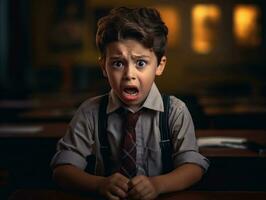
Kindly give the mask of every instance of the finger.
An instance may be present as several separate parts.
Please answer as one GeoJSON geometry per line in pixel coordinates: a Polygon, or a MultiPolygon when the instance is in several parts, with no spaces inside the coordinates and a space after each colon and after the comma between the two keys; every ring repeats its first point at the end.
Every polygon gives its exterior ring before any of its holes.
{"type": "Polygon", "coordinates": [[[111,188],[111,193],[116,196],[123,198],[125,198],[127,195],[127,193],[122,189],[117,186],[115,186],[111,188]]]}
{"type": "Polygon", "coordinates": [[[146,193],[147,188],[145,188],[145,186],[141,184],[138,184],[138,185],[131,189],[128,193],[129,196],[134,196],[141,195],[142,197],[143,191],[146,195],[147,191],[146,193]]]}
{"type": "Polygon", "coordinates": [[[133,197],[135,198],[140,196],[141,199],[150,193],[154,193],[153,188],[150,184],[150,182],[146,179],[144,179],[140,182],[134,187],[129,191],[128,195],[133,197]]]}
{"type": "Polygon", "coordinates": [[[117,177],[120,177],[118,178],[124,182],[128,183],[130,180],[125,176],[118,172],[117,174],[116,172],[117,176],[117,177]]]}
{"type": "Polygon", "coordinates": [[[146,189],[147,190],[148,189],[143,188],[143,185],[141,184],[139,184],[133,188],[128,192],[128,196],[132,199],[143,199],[140,197],[145,196],[143,195],[147,193],[146,189]]]}
{"type": "Polygon", "coordinates": [[[115,173],[114,175],[113,173],[112,180],[112,184],[122,189],[126,192],[128,191],[128,185],[129,179],[121,174],[119,173],[115,173]]]}
{"type": "Polygon", "coordinates": [[[119,197],[114,195],[110,192],[107,193],[107,198],[110,200],[120,200],[120,198],[119,197]]]}
{"type": "Polygon", "coordinates": [[[145,187],[140,191],[140,195],[142,199],[149,194],[153,192],[152,191],[151,188],[147,187],[145,187]]]}
{"type": "Polygon", "coordinates": [[[128,192],[129,187],[128,186],[128,182],[124,182],[123,180],[118,180],[117,184],[116,182],[117,187],[121,188],[124,192],[128,192]]]}
{"type": "Polygon", "coordinates": [[[129,188],[132,188],[139,184],[141,181],[142,183],[143,177],[141,176],[135,176],[137,177],[133,177],[128,183],[129,188]]]}

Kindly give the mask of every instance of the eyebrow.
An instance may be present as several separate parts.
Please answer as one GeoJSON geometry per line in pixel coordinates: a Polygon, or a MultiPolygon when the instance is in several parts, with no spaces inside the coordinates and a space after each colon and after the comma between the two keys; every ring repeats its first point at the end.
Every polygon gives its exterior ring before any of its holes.
{"type": "Polygon", "coordinates": [[[120,55],[122,56],[116,55],[114,56],[109,57],[110,60],[117,59],[119,59],[124,56],[120,55]]]}
{"type": "Polygon", "coordinates": [[[132,56],[134,59],[145,58],[150,58],[150,56],[146,55],[134,55],[132,56]]]}
{"type": "MultiPolygon", "coordinates": [[[[150,56],[146,55],[133,55],[133,57],[132,55],[133,59],[146,58],[150,58],[150,56]]],[[[110,57],[111,60],[116,59],[120,59],[125,57],[122,55],[115,55],[110,57]]]]}

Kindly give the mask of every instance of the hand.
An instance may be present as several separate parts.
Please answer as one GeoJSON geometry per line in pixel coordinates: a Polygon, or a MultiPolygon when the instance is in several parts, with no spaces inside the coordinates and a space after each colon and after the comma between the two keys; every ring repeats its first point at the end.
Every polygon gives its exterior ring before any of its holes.
{"type": "Polygon", "coordinates": [[[133,178],[132,179],[129,183],[129,190],[128,195],[129,199],[136,200],[151,200],[156,198],[159,194],[154,184],[152,183],[151,178],[141,175],[142,176],[137,176],[133,178]]]}
{"type": "Polygon", "coordinates": [[[119,173],[116,173],[112,175],[103,179],[103,180],[99,185],[98,190],[100,194],[110,200],[119,200],[127,197],[128,188],[128,184],[129,180],[128,178],[119,173]]]}

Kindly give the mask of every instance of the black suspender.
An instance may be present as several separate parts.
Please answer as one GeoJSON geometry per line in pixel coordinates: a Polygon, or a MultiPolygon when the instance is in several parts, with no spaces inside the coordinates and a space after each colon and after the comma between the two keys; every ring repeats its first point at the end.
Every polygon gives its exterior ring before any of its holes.
{"type": "Polygon", "coordinates": [[[105,172],[105,176],[107,176],[111,175],[110,164],[111,166],[110,154],[111,154],[110,150],[110,146],[107,135],[107,121],[108,117],[106,113],[106,110],[108,102],[108,97],[110,97],[106,94],[101,98],[99,108],[98,128],[98,130],[99,136],[98,134],[100,145],[100,151],[102,156],[104,167],[105,172]]]}
{"type": "Polygon", "coordinates": [[[170,97],[167,95],[162,95],[164,107],[164,112],[162,112],[160,113],[159,122],[160,134],[161,142],[160,140],[161,154],[162,163],[163,171],[162,169],[163,174],[170,172],[173,168],[172,153],[172,145],[170,135],[169,122],[168,124],[170,101],[170,97]]]}
{"type": "MultiPolygon", "coordinates": [[[[160,144],[161,150],[163,173],[167,173],[173,169],[172,154],[172,146],[170,138],[170,132],[169,128],[168,117],[170,102],[170,97],[166,95],[162,95],[164,106],[164,112],[160,112],[159,123],[161,141],[160,144]]],[[[100,149],[103,160],[103,162],[105,170],[105,176],[107,176],[111,175],[111,170],[110,170],[112,163],[111,165],[110,154],[110,147],[107,135],[107,121],[108,117],[106,113],[106,110],[108,102],[108,95],[104,95],[101,99],[100,101],[99,112],[98,125],[99,141],[101,146],[100,149]]]]}

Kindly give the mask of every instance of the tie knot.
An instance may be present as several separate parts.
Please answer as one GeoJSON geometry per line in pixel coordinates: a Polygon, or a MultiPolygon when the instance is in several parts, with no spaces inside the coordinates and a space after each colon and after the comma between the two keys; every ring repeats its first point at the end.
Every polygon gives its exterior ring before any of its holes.
{"type": "Polygon", "coordinates": [[[136,124],[140,114],[140,111],[136,112],[137,113],[133,113],[129,111],[128,111],[126,115],[126,126],[130,128],[135,128],[136,124]]]}

